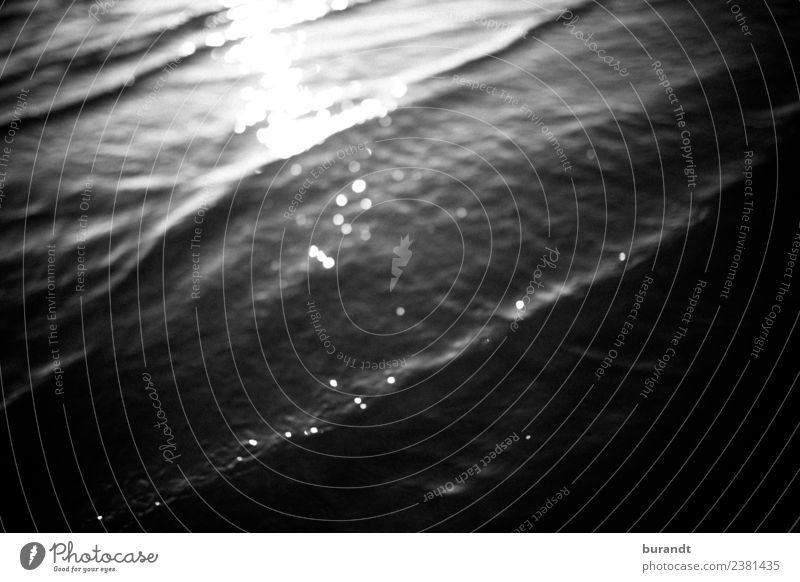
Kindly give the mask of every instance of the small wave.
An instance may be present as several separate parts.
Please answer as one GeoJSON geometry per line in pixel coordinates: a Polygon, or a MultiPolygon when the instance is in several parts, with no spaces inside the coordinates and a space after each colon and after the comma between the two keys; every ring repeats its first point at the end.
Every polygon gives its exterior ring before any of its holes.
{"type": "MultiPolygon", "coordinates": [[[[526,41],[530,35],[556,25],[557,21],[552,17],[552,13],[546,13],[527,20],[519,26],[509,27],[504,32],[489,40],[457,53],[449,57],[411,69],[398,76],[408,84],[460,70],[470,65],[497,58],[515,49],[526,41]]],[[[585,2],[570,8],[564,8],[574,13],[579,13],[592,6],[593,2],[585,2]]]]}

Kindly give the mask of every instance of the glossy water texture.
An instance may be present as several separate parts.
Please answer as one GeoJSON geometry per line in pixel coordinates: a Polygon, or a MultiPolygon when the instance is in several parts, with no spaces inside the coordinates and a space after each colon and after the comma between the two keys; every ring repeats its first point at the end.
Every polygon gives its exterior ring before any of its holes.
{"type": "MultiPolygon", "coordinates": [[[[766,471],[784,444],[767,426],[781,411],[792,380],[736,380],[770,304],[796,223],[797,180],[778,151],[795,151],[798,90],[794,66],[800,21],[796,3],[747,4],[748,36],[724,2],[591,2],[565,7],[563,2],[375,0],[61,3],[5,2],[0,9],[0,127],[20,126],[13,140],[0,209],[3,425],[2,452],[9,488],[1,518],[8,529],[91,530],[506,530],[516,528],[564,488],[570,491],[533,525],[539,530],[746,528],[789,529],[778,494],[788,482],[766,471]],[[757,176],[751,232],[728,299],[721,296],[737,242],[747,168],[757,176]],[[746,475],[761,475],[778,509],[737,513],[755,487],[746,475]],[[763,466],[743,466],[733,453],[771,444],[763,466]]],[[[791,298],[772,338],[771,362],[777,358],[797,312],[791,298]]]]}

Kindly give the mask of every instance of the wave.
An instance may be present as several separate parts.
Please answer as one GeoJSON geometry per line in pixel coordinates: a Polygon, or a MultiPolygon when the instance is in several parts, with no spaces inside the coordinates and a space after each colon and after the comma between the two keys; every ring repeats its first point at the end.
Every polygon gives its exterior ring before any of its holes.
{"type": "MultiPolygon", "coordinates": [[[[476,45],[470,49],[461,51],[445,59],[426,64],[404,72],[400,77],[408,83],[412,83],[454,72],[471,65],[493,60],[501,59],[503,55],[516,49],[527,41],[529,36],[541,31],[546,30],[559,23],[548,14],[543,14],[525,22],[520,26],[507,26],[505,31],[494,38],[476,45]]],[[[594,4],[590,0],[563,10],[568,10],[575,14],[579,14],[591,8],[594,4]]]]}
{"type": "MultiPolygon", "coordinates": [[[[83,83],[72,81],[57,101],[40,103],[30,102],[21,116],[23,120],[42,120],[73,113],[92,103],[107,99],[119,99],[125,91],[132,91],[145,80],[156,77],[174,64],[197,58],[218,47],[208,45],[199,36],[207,33],[226,30],[232,23],[228,10],[199,10],[179,15],[176,22],[168,26],[144,31],[118,44],[99,43],[88,51],[69,60],[61,56],[42,65],[44,69],[74,71],[86,79],[83,83]],[[152,51],[152,55],[142,63],[142,50],[152,51]]],[[[521,45],[533,34],[557,24],[551,13],[546,13],[502,31],[491,39],[442,59],[403,71],[384,82],[369,83],[373,87],[384,85],[390,87],[399,80],[407,86],[459,70],[476,63],[498,58],[521,45]]],[[[273,28],[277,30],[286,29],[327,17],[335,17],[373,3],[378,0],[362,0],[350,3],[344,9],[333,9],[329,3],[325,12],[311,13],[276,24],[273,28]]],[[[386,114],[382,108],[372,110],[340,125],[327,135],[315,137],[303,151],[336,133],[386,114]]],[[[25,75],[18,71],[10,71],[4,77],[6,81],[22,80],[25,75]]],[[[575,14],[593,5],[589,1],[567,8],[575,14]]],[[[235,35],[232,39],[221,38],[222,46],[239,42],[235,35]]],[[[11,119],[7,114],[0,118],[0,124],[8,124],[11,119]]],[[[56,82],[55,77],[44,82],[56,82]]],[[[362,98],[367,99],[373,96],[365,94],[362,98]]]]}
{"type": "MultiPolygon", "coordinates": [[[[74,112],[89,104],[105,99],[116,99],[135,84],[156,76],[172,65],[207,53],[217,47],[206,43],[206,37],[213,33],[220,33],[223,47],[243,40],[234,34],[230,39],[221,35],[236,23],[234,9],[219,10],[187,10],[174,17],[171,23],[140,27],[136,34],[98,41],[82,52],[71,56],[67,46],[52,49],[48,59],[40,64],[39,83],[58,83],[69,74],[73,78],[57,102],[31,103],[22,115],[23,120],[40,120],[74,112]],[[75,75],[84,77],[85,82],[75,81],[75,75]],[[92,87],[89,92],[84,91],[87,86],[92,87]]],[[[355,0],[340,8],[333,8],[334,3],[327,2],[324,9],[299,13],[297,17],[274,22],[272,30],[285,30],[328,17],[336,17],[378,0],[355,0]]],[[[4,84],[23,82],[30,86],[29,76],[33,63],[29,62],[35,56],[35,63],[41,56],[41,44],[37,41],[29,47],[20,47],[15,56],[16,69],[7,70],[3,75],[4,84]],[[36,52],[31,58],[26,58],[25,48],[36,52]]],[[[8,124],[12,119],[5,112],[0,119],[0,124],[8,124]]]]}

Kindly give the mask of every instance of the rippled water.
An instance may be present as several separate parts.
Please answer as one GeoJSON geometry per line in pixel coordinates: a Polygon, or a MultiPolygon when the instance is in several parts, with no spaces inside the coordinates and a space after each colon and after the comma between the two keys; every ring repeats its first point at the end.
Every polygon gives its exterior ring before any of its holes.
{"type": "MultiPolygon", "coordinates": [[[[725,4],[418,1],[4,3],[0,127],[14,127],[2,202],[3,405],[9,427],[1,449],[24,486],[13,485],[2,519],[8,529],[510,530],[567,487],[569,493],[536,529],[718,528],[736,512],[695,513],[731,479],[707,445],[728,438],[742,422],[768,422],[733,397],[734,414],[715,424],[738,376],[737,354],[746,354],[774,289],[771,279],[758,286],[767,244],[789,246],[797,204],[775,189],[797,190],[793,175],[776,177],[776,141],[795,152],[798,86],[789,55],[797,55],[797,6],[789,2],[747,6],[747,35],[725,4]],[[751,250],[722,298],[742,212],[743,171],[757,175],[751,250]],[[691,473],[695,462],[710,476],[700,491],[682,477],[659,499],[647,492],[691,473]],[[674,472],[696,447],[686,473],[674,472]]],[[[772,338],[776,354],[794,316],[772,338]]]]}

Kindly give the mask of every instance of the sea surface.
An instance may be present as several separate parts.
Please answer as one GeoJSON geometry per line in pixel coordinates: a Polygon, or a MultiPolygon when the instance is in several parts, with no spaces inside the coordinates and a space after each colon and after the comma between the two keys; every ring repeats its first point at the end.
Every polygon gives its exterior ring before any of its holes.
{"type": "Polygon", "coordinates": [[[784,277],[798,226],[798,58],[800,10],[796,1],[752,2],[596,1],[246,0],[161,2],[22,0],[0,2],[0,194],[0,339],[2,497],[0,519],[5,530],[92,531],[531,531],[788,530],[796,527],[796,367],[789,341],[797,319],[798,282],[784,277]]]}

